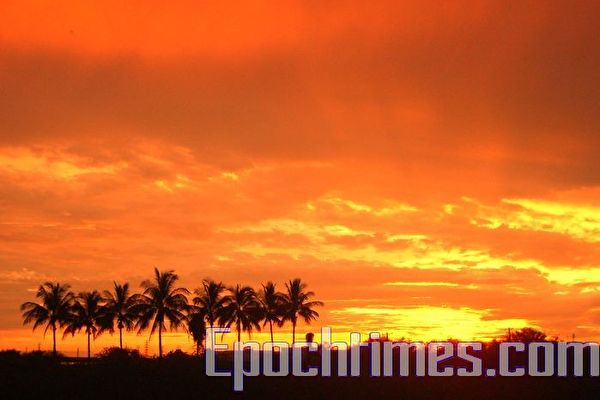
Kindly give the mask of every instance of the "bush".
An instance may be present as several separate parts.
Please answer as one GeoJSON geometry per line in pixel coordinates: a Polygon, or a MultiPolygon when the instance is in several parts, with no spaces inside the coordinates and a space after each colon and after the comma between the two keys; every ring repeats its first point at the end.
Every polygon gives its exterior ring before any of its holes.
{"type": "Polygon", "coordinates": [[[139,351],[135,349],[128,349],[126,348],[122,349],[118,347],[109,347],[102,350],[98,355],[99,358],[107,360],[113,360],[134,359],[138,359],[142,358],[142,357],[139,351]]]}
{"type": "Polygon", "coordinates": [[[21,354],[19,351],[12,349],[8,350],[4,350],[0,351],[0,363],[7,364],[13,364],[17,362],[21,359],[21,354]]]}
{"type": "Polygon", "coordinates": [[[26,353],[23,353],[23,356],[26,357],[42,359],[61,359],[65,357],[64,353],[57,352],[55,357],[52,351],[48,351],[37,350],[26,353]]]}
{"type": "Polygon", "coordinates": [[[184,359],[188,359],[193,357],[191,356],[179,349],[176,349],[176,350],[168,352],[165,357],[167,359],[177,360],[184,359]]]}

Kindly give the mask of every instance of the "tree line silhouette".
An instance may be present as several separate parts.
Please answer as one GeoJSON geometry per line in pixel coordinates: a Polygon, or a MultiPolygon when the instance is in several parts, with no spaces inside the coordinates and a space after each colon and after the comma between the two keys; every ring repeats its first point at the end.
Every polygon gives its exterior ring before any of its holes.
{"type": "Polygon", "coordinates": [[[183,327],[192,338],[196,346],[196,355],[200,352],[207,327],[234,327],[239,342],[242,332],[250,333],[268,325],[272,342],[274,326],[281,327],[288,321],[292,323],[292,336],[295,343],[296,327],[299,318],[309,323],[319,317],[316,307],[325,305],[322,301],[311,300],[316,295],[311,291],[307,291],[307,284],[297,278],[286,281],[284,293],[277,291],[276,284],[269,281],[258,291],[249,286],[236,285],[228,287],[221,282],[208,279],[202,280],[202,286],[191,292],[187,288],[177,287],[178,275],[172,270],[160,271],[155,267],[154,277],[141,283],[141,293],[132,293],[129,283],[114,283],[114,290],[101,293],[96,290],[73,294],[68,284],[47,282],[41,285],[35,295],[41,302],[25,302],[20,306],[25,324],[33,323],[33,330],[43,325],[45,333],[51,329],[53,338],[53,355],[56,356],[56,333],[63,328],[63,337],[83,331],[87,337],[87,357],[91,358],[91,341],[105,332],[114,333],[116,328],[119,332],[119,347],[123,349],[123,331],[137,330],[138,334],[150,329],[150,337],[158,331],[159,357],[163,357],[162,338],[165,329],[176,330],[183,327]]]}

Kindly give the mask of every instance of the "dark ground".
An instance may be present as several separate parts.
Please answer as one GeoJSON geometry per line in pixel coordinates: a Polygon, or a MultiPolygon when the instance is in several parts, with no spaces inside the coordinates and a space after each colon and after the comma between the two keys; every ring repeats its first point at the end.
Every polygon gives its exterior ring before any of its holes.
{"type": "Polygon", "coordinates": [[[21,399],[230,399],[367,399],[529,399],[600,399],[600,377],[539,378],[527,377],[520,378],[426,377],[407,377],[370,378],[367,373],[355,378],[345,377],[326,378],[322,377],[247,377],[244,381],[245,387],[242,393],[234,393],[232,378],[219,378],[207,377],[204,372],[204,365],[201,359],[182,356],[163,359],[95,359],[91,362],[58,362],[50,357],[9,355],[5,353],[0,358],[0,400],[21,399]]]}

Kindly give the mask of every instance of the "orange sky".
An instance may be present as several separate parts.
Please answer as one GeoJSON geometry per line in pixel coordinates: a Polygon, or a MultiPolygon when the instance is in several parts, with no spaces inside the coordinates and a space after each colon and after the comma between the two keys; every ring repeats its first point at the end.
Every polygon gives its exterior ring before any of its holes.
{"type": "MultiPolygon", "coordinates": [[[[555,336],[600,339],[600,83],[600,36],[597,31],[598,3],[472,2],[358,5],[340,2],[328,5],[317,2],[168,2],[134,2],[2,1],[0,13],[0,348],[49,346],[49,339],[22,327],[18,308],[45,279],[71,283],[75,291],[109,288],[113,279],[137,283],[151,275],[153,266],[176,269],[186,287],[198,287],[203,277],[255,285],[301,276],[326,304],[317,326],[328,325],[338,332],[376,329],[411,338],[491,338],[509,327],[536,326],[555,336]]],[[[189,350],[192,346],[182,333],[165,345],[189,350]]],[[[84,338],[64,342],[62,348],[72,352],[84,338]]],[[[146,337],[130,336],[125,341],[142,347],[146,337]]],[[[98,348],[115,341],[109,335],[96,344],[98,348]]]]}

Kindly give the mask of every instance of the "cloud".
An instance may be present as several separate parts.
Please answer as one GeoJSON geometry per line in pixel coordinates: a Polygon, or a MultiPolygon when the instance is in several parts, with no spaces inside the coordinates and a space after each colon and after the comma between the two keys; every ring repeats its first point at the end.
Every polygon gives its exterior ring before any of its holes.
{"type": "Polygon", "coordinates": [[[429,287],[456,287],[458,288],[463,287],[467,289],[476,289],[479,287],[473,284],[462,286],[460,284],[453,282],[448,282],[438,281],[434,282],[430,281],[412,281],[414,282],[406,281],[397,281],[395,282],[385,282],[384,285],[389,286],[406,286],[429,287]]]}
{"type": "MultiPolygon", "coordinates": [[[[445,193],[455,187],[464,194],[474,181],[489,191],[495,187],[522,193],[539,190],[548,184],[562,188],[599,183],[595,156],[598,106],[595,98],[600,44],[589,22],[596,5],[579,5],[566,14],[561,6],[520,5],[520,12],[500,5],[481,5],[466,13],[463,8],[415,5],[398,8],[388,5],[359,11],[342,5],[327,7],[299,3],[289,7],[256,7],[248,24],[236,23],[238,32],[251,28],[252,34],[218,36],[216,32],[203,32],[203,23],[166,23],[156,32],[149,23],[140,29],[122,27],[119,40],[110,40],[87,8],[55,17],[66,26],[77,26],[90,19],[75,35],[56,27],[56,20],[44,19],[36,29],[26,30],[27,19],[8,18],[20,11],[17,6],[6,6],[5,50],[0,58],[0,76],[5,83],[0,112],[4,122],[0,138],[10,144],[70,143],[100,138],[107,145],[129,138],[133,141],[152,139],[188,147],[200,160],[226,167],[248,166],[259,160],[356,160],[373,174],[383,171],[379,163],[391,165],[406,186],[433,185],[445,193]],[[279,21],[274,27],[255,30],[263,19],[279,21]],[[183,35],[188,40],[167,32],[166,25],[183,35]]],[[[219,8],[189,6],[150,7],[145,19],[187,20],[191,14],[201,19],[219,13],[219,8]]],[[[105,17],[120,27],[134,11],[128,8],[115,15],[108,4],[102,7],[105,17]]],[[[46,11],[58,12],[64,5],[46,11]]]]}
{"type": "Polygon", "coordinates": [[[582,204],[573,204],[531,199],[503,199],[503,203],[510,207],[481,207],[480,215],[471,221],[475,225],[491,229],[495,229],[505,226],[509,229],[556,233],[569,236],[575,239],[594,243],[600,241],[600,207],[582,204]]]}
{"type": "Polygon", "coordinates": [[[59,180],[73,180],[86,175],[99,174],[109,174],[113,175],[126,166],[122,164],[114,165],[109,164],[101,166],[85,165],[85,161],[79,160],[75,158],[59,154],[51,154],[37,153],[28,148],[6,148],[0,156],[0,173],[10,174],[17,177],[22,176],[30,178],[30,175],[36,175],[59,180]]]}

